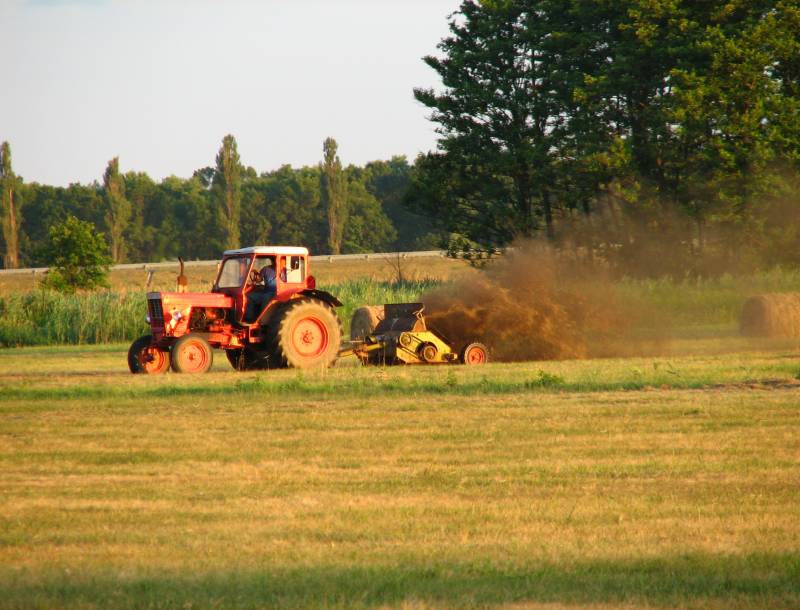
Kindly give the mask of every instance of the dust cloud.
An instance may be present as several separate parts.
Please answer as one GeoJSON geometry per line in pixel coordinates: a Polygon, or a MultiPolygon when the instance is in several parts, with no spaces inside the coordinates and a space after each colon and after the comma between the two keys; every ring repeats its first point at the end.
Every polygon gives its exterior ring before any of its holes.
{"type": "Polygon", "coordinates": [[[650,349],[653,339],[646,342],[633,339],[633,330],[642,317],[652,318],[652,312],[632,311],[624,306],[605,274],[596,268],[573,264],[558,258],[548,247],[534,243],[519,244],[505,256],[498,259],[485,269],[422,296],[428,327],[442,334],[456,349],[474,340],[488,345],[493,361],[512,361],[583,358],[633,355],[650,349]]]}

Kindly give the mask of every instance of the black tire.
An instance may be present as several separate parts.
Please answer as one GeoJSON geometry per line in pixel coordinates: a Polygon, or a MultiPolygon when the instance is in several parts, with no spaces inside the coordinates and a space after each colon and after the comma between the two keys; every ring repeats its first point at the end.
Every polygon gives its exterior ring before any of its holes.
{"type": "Polygon", "coordinates": [[[341,324],[334,310],[323,302],[313,299],[303,299],[290,302],[274,316],[275,323],[270,325],[270,332],[274,332],[274,355],[277,364],[294,368],[329,367],[336,361],[341,344],[342,334],[341,324]]]}
{"type": "Polygon", "coordinates": [[[460,353],[459,359],[462,364],[469,365],[479,365],[486,364],[489,360],[487,347],[483,344],[479,342],[472,342],[465,346],[460,353]]]}
{"type": "Polygon", "coordinates": [[[229,349],[225,350],[226,357],[233,368],[238,371],[257,370],[262,370],[271,368],[270,363],[273,359],[269,352],[257,351],[250,348],[241,348],[237,349],[229,349]]]}
{"type": "Polygon", "coordinates": [[[432,343],[426,342],[421,345],[418,349],[418,355],[421,360],[427,363],[432,363],[436,362],[438,354],[437,347],[432,343]]]}
{"type": "Polygon", "coordinates": [[[211,347],[207,341],[202,337],[189,333],[178,339],[171,349],[170,355],[170,359],[172,370],[177,373],[196,374],[207,372],[211,367],[213,363],[213,352],[211,347]]]}
{"type": "Polygon", "coordinates": [[[169,368],[170,362],[169,353],[153,345],[153,339],[152,335],[144,335],[132,343],[128,352],[128,362],[129,370],[134,374],[160,374],[166,372],[169,368]]]}

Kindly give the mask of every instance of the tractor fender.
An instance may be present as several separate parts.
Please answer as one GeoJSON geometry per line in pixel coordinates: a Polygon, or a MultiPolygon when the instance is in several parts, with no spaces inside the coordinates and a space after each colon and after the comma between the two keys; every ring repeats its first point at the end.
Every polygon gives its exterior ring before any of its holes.
{"type": "Polygon", "coordinates": [[[258,321],[262,326],[266,325],[276,312],[283,307],[287,303],[282,301],[272,300],[266,307],[261,314],[258,319],[258,321]]]}
{"type": "Polygon", "coordinates": [[[259,323],[265,326],[278,311],[289,303],[298,298],[306,298],[315,299],[323,302],[332,308],[343,306],[341,302],[329,292],[313,289],[306,289],[296,293],[289,301],[280,301],[274,300],[270,302],[259,317],[259,323]]]}
{"type": "Polygon", "coordinates": [[[299,292],[299,294],[324,302],[333,308],[343,306],[342,302],[338,300],[335,296],[326,291],[314,289],[306,289],[299,292]]]}

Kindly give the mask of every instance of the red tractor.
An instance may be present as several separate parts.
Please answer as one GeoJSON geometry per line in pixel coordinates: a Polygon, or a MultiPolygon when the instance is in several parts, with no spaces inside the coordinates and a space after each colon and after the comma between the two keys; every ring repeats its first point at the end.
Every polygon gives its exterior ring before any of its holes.
{"type": "Polygon", "coordinates": [[[258,246],[225,251],[211,293],[167,292],[148,293],[148,319],[152,332],[134,341],[128,352],[128,364],[132,373],[162,374],[169,368],[178,373],[200,373],[208,371],[213,361],[213,348],[223,349],[231,365],[238,370],[291,367],[330,366],[337,359],[342,339],[342,327],[334,309],[343,304],[330,293],[316,289],[315,279],[309,272],[308,249],[301,247],[258,246]]]}

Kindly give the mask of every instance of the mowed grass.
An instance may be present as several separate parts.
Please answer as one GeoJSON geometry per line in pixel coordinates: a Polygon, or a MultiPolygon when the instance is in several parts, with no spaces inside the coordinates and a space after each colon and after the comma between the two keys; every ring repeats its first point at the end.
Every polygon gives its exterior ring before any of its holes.
{"type": "Polygon", "coordinates": [[[586,607],[793,608],[800,606],[800,353],[794,345],[758,344],[724,355],[431,367],[362,368],[347,362],[325,371],[233,373],[222,356],[208,376],[132,376],[126,372],[124,345],[0,350],[0,608],[165,608],[582,608],[586,607]]]}

